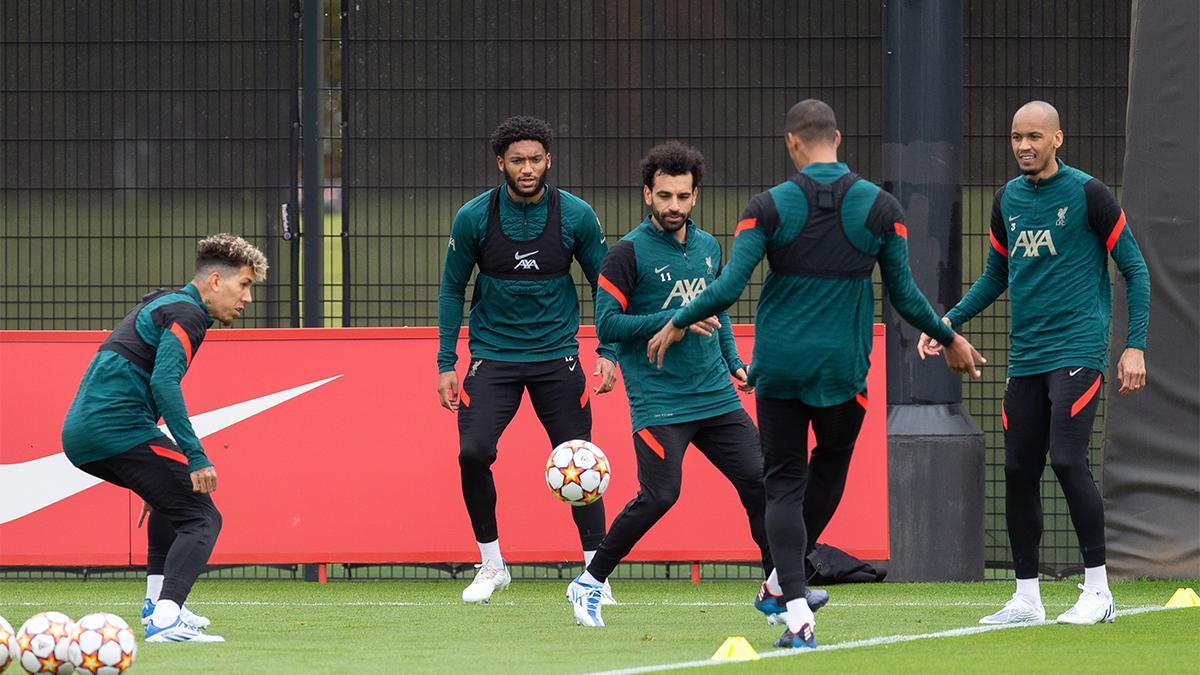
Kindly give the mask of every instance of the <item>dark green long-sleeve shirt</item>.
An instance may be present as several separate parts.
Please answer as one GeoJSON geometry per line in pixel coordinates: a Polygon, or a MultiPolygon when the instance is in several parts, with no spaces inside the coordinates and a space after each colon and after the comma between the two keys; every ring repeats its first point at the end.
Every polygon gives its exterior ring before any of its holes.
{"type": "Polygon", "coordinates": [[[959,303],[946,314],[954,326],[959,327],[988,306],[1007,289],[1011,300],[1011,343],[1008,370],[1010,376],[1034,375],[1063,367],[1081,366],[1101,371],[1106,370],[1111,304],[1111,284],[1106,260],[1110,253],[1127,283],[1128,313],[1127,347],[1145,349],[1149,311],[1150,280],[1145,261],[1115,197],[1102,182],[1059,161],[1059,170],[1046,179],[1037,181],[1021,176],[1011,179],[994,197],[990,228],[991,246],[983,273],[959,303]]]}
{"type": "MultiPolygon", "coordinates": [[[[578,353],[579,308],[577,292],[570,275],[547,280],[509,280],[477,275],[469,316],[469,349],[474,358],[519,362],[547,361],[578,353]]],[[[481,256],[487,230],[488,208],[492,190],[485,191],[462,206],[453,220],[438,298],[440,347],[437,358],[439,373],[453,370],[458,358],[455,349],[462,320],[465,288],[481,256]]],[[[563,248],[578,261],[595,297],[597,277],[607,249],[605,235],[593,208],[578,197],[559,189],[563,248]]],[[[514,201],[502,186],[499,202],[500,225],[505,236],[515,241],[531,241],[541,234],[549,214],[545,197],[530,205],[514,201]]],[[[615,348],[603,344],[596,350],[600,356],[616,361],[615,348]]]]}
{"type": "Polygon", "coordinates": [[[77,466],[114,456],[163,435],[156,425],[161,416],[171,435],[188,460],[188,469],[194,471],[212,465],[192,427],[181,390],[181,381],[213,320],[194,285],[189,283],[177,291],[160,290],[146,295],[127,315],[101,346],[86,372],[64,422],[62,440],[65,454],[77,466]]]}
{"type": "Polygon", "coordinates": [[[601,270],[597,300],[597,330],[601,340],[617,343],[617,353],[630,405],[634,432],[649,426],[675,424],[712,417],[737,410],[741,405],[729,377],[742,367],[726,312],[717,314],[721,327],[715,335],[706,337],[690,333],[666,354],[661,370],[646,359],[647,340],[681,307],[686,305],[720,275],[721,249],[717,240],[688,221],[683,245],[672,235],[656,228],[649,217],[611,248],[601,270]]]}
{"type": "MultiPolygon", "coordinates": [[[[757,263],[774,251],[835,265],[839,257],[851,256],[872,266],[877,262],[892,305],[908,322],[943,341],[953,339],[953,333],[941,322],[913,280],[908,264],[907,234],[900,206],[892,196],[864,179],[853,182],[839,205],[842,231],[807,241],[805,229],[811,206],[794,178],[754,197],[740,219],[729,261],[719,279],[671,319],[680,328],[728,307],[739,297],[757,263]]],[[[824,407],[842,403],[865,389],[873,334],[874,294],[869,273],[851,278],[838,277],[836,270],[820,274],[781,274],[771,265],[757,305],[755,343],[749,376],[761,397],[798,399],[809,405],[824,407]]],[[[831,185],[850,172],[845,163],[813,163],[801,172],[819,184],[831,185]]]]}

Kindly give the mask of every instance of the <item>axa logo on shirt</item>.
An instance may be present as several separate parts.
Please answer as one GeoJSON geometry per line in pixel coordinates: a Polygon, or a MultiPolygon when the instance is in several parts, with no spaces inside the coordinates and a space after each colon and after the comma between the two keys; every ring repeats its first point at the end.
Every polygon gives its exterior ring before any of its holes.
{"type": "Polygon", "coordinates": [[[707,285],[705,277],[690,279],[684,279],[676,280],[671,291],[662,306],[662,309],[667,309],[673,299],[679,298],[681,301],[679,306],[685,306],[695,299],[698,294],[706,289],[707,285]]]}
{"type": "Polygon", "coordinates": [[[1019,234],[1016,241],[1012,247],[1012,256],[1016,256],[1020,249],[1024,248],[1023,257],[1040,257],[1040,251],[1043,246],[1048,250],[1049,255],[1056,256],[1057,254],[1050,230],[1022,230],[1019,234]]]}
{"type": "Polygon", "coordinates": [[[540,251],[536,250],[525,253],[518,251],[514,252],[514,256],[516,263],[514,270],[526,270],[531,269],[540,270],[536,259],[531,257],[540,251]]]}

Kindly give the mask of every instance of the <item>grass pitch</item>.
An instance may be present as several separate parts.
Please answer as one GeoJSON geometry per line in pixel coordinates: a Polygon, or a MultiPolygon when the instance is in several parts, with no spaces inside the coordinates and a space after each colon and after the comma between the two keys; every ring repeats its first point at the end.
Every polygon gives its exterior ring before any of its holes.
{"type": "MultiPolygon", "coordinates": [[[[1194,672],[1200,640],[1200,608],[1123,614],[1112,625],[1080,626],[1041,625],[941,637],[936,634],[976,626],[979,617],[1001,606],[1013,591],[1011,582],[830,586],[831,604],[817,614],[817,639],[824,649],[776,657],[771,645],[783,629],[770,625],[749,605],[758,585],[745,581],[614,581],[614,592],[622,605],[605,608],[606,629],[576,627],[565,599],[565,582],[519,580],[485,606],[466,606],[458,601],[464,581],[335,582],[325,585],[286,581],[200,580],[188,605],[214,622],[209,631],[226,636],[225,644],[140,644],[134,673],[369,672],[536,672],[579,673],[706,661],[727,636],[742,635],[765,657],[755,662],[720,666],[720,670],[790,672],[805,668],[846,672],[1194,672]],[[880,640],[896,636],[930,636],[908,641],[880,640]]],[[[94,611],[114,611],[138,627],[143,584],[125,581],[42,581],[0,581],[0,613],[16,626],[36,612],[55,608],[75,618],[94,611]]],[[[1181,582],[1126,582],[1113,585],[1118,611],[1162,606],[1178,586],[1200,587],[1200,580],[1181,582]]],[[[1073,582],[1043,582],[1043,600],[1050,618],[1070,606],[1078,595],[1073,582]]]]}

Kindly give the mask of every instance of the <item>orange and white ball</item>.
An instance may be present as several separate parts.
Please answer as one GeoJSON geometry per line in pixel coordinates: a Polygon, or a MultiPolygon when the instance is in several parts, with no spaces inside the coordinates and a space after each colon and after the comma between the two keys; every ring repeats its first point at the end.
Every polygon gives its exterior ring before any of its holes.
{"type": "Polygon", "coordinates": [[[561,444],[553,449],[546,464],[546,482],[553,495],[559,499],[573,506],[582,506],[590,504],[598,500],[608,487],[611,475],[607,458],[602,450],[592,443],[584,440],[571,440],[561,444]]]}
{"type": "Polygon", "coordinates": [[[70,637],[68,655],[70,662],[82,673],[93,675],[119,675],[132,667],[136,656],[136,639],[129,626],[121,617],[110,613],[100,612],[87,615],[77,621],[70,637]]]}
{"type": "Polygon", "coordinates": [[[59,612],[49,611],[31,616],[16,633],[16,641],[19,653],[19,663],[29,674],[48,673],[59,675],[66,675],[73,672],[74,668],[68,658],[68,647],[74,624],[68,616],[59,612]]]}
{"type": "Polygon", "coordinates": [[[15,638],[15,632],[10,624],[2,617],[0,617],[0,672],[4,671],[14,662],[18,660],[19,650],[15,638]]]}

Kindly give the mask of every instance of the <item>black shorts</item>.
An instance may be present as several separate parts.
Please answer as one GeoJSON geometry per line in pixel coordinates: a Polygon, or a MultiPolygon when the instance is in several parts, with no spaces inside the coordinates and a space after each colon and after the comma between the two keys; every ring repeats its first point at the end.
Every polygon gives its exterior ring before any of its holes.
{"type": "Polygon", "coordinates": [[[172,440],[164,436],[138,445],[118,455],[80,465],[79,469],[105,481],[133,491],[155,510],[164,515],[173,522],[193,517],[202,512],[216,511],[210,495],[193,492],[191,478],[186,457],[172,440]]]}

